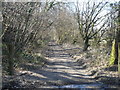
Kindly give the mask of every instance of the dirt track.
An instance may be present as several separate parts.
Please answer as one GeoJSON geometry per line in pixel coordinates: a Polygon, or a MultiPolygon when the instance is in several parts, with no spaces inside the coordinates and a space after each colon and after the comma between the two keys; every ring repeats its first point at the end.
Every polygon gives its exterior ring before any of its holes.
{"type": "Polygon", "coordinates": [[[20,74],[22,73],[23,75],[18,76],[17,80],[18,79],[22,81],[21,82],[22,87],[36,88],[47,87],[59,86],[75,84],[73,85],[82,85],[87,84],[86,88],[89,87],[91,87],[90,85],[92,84],[92,88],[96,88],[95,87],[99,88],[103,88],[103,83],[102,85],[99,81],[98,83],[95,78],[92,74],[87,68],[86,70],[85,64],[81,62],[81,64],[77,62],[76,61],[76,60],[72,58],[70,54],[68,53],[67,49],[63,49],[60,45],[58,45],[53,42],[52,42],[48,44],[49,49],[45,52],[47,52],[47,58],[49,62],[45,67],[31,70],[27,71],[21,71],[20,74]]]}
{"type": "Polygon", "coordinates": [[[52,42],[48,44],[49,48],[47,51],[47,56],[49,57],[45,57],[49,60],[50,63],[47,66],[42,69],[40,69],[29,71],[25,71],[21,73],[28,73],[23,76],[24,80],[28,82],[32,82],[32,81],[34,82],[33,86],[36,87],[49,86],[57,86],[55,85],[59,86],[63,85],[78,84],[76,85],[83,84],[98,84],[95,79],[91,76],[91,72],[90,72],[85,68],[84,64],[81,64],[81,66],[75,61],[77,60],[74,60],[68,52],[60,46],[52,42]],[[37,83],[36,86],[35,85],[35,83],[37,83]]]}

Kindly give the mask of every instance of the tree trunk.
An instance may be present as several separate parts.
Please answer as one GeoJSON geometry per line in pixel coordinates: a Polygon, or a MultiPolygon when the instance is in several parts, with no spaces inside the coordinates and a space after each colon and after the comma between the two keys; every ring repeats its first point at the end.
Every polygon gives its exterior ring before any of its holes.
{"type": "Polygon", "coordinates": [[[118,50],[118,44],[120,41],[119,40],[120,36],[119,38],[120,34],[119,28],[116,33],[115,42],[115,60],[114,64],[118,64],[118,53],[119,55],[118,50]]]}
{"type": "Polygon", "coordinates": [[[118,59],[118,71],[120,76],[120,41],[118,44],[118,54],[119,52],[118,59]]]}
{"type": "Polygon", "coordinates": [[[87,37],[84,41],[84,44],[83,51],[87,51],[87,50],[89,46],[89,39],[87,37]]]}
{"type": "MultiPolygon", "coordinates": [[[[119,3],[119,7],[118,11],[119,9],[118,14],[118,68],[119,78],[120,76],[120,1],[119,3]]],[[[119,86],[120,84],[120,79],[118,79],[119,84],[118,82],[119,86]]]]}
{"type": "Polygon", "coordinates": [[[115,59],[114,64],[118,64],[118,40],[116,38],[115,43],[115,59]]]}
{"type": "Polygon", "coordinates": [[[8,71],[9,75],[14,75],[14,62],[13,59],[14,61],[13,53],[14,49],[13,51],[13,46],[9,44],[7,46],[9,54],[8,52],[8,71]]]}

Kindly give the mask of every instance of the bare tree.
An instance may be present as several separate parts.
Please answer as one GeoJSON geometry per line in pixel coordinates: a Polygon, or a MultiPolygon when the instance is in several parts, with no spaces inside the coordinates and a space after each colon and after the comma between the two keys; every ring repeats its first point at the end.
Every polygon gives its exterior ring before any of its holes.
{"type": "MultiPolygon", "coordinates": [[[[48,21],[49,18],[46,18],[46,16],[48,9],[50,9],[52,6],[49,7],[49,5],[51,5],[51,3],[50,4],[47,2],[48,4],[46,5],[45,3],[37,2],[14,2],[16,3],[10,2],[3,2],[2,5],[3,5],[3,9],[2,13],[3,17],[3,31],[2,40],[3,42],[6,46],[7,50],[8,62],[9,65],[8,69],[10,75],[14,74],[14,69],[13,64],[14,66],[14,61],[18,60],[18,56],[19,57],[21,52],[25,50],[25,48],[29,46],[29,45],[35,41],[39,31],[42,30],[44,30],[49,27],[51,22],[48,21]]],[[[52,4],[53,5],[53,2],[52,4]]]]}
{"type": "Polygon", "coordinates": [[[102,10],[103,12],[104,8],[107,4],[107,1],[106,3],[98,2],[100,3],[93,2],[92,4],[89,0],[89,2],[83,4],[82,6],[77,2],[75,6],[76,10],[76,18],[78,26],[78,29],[83,40],[84,44],[83,51],[86,51],[89,46],[90,46],[89,44],[89,40],[95,37],[98,33],[101,34],[101,38],[104,33],[106,29],[107,25],[107,17],[108,13],[104,15],[103,16],[102,10]]]}
{"type": "Polygon", "coordinates": [[[53,20],[54,18],[54,23],[53,23],[55,31],[54,32],[56,31],[56,38],[57,36],[56,40],[57,39],[56,41],[61,44],[64,43],[72,43],[75,36],[75,33],[73,32],[77,31],[75,27],[76,27],[75,18],[74,20],[73,11],[72,13],[69,7],[67,7],[71,4],[67,3],[62,3],[58,5],[57,4],[55,8],[54,6],[54,10],[52,10],[52,12],[54,16],[53,20]]]}

